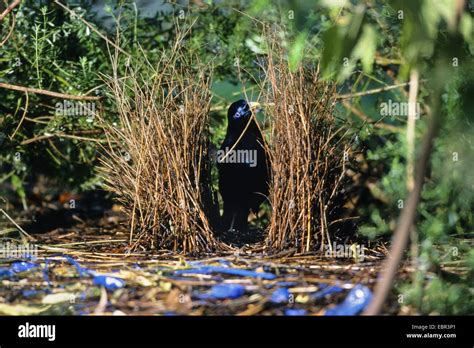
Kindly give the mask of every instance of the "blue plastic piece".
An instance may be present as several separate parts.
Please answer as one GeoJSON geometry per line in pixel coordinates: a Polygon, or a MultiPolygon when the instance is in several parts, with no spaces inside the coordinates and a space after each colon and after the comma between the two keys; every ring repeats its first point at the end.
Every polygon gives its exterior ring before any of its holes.
{"type": "Polygon", "coordinates": [[[276,303],[287,303],[289,300],[290,292],[285,288],[279,288],[273,292],[271,296],[270,301],[276,303]]]}
{"type": "Polygon", "coordinates": [[[351,290],[344,301],[340,304],[335,307],[331,308],[326,311],[325,315],[331,316],[340,315],[355,315],[362,311],[370,302],[372,298],[372,293],[370,289],[362,285],[358,284],[351,290]]]}
{"type": "Polygon", "coordinates": [[[23,292],[22,293],[23,297],[34,297],[38,295],[39,293],[39,291],[34,289],[25,289],[21,291],[23,292]]]}
{"type": "Polygon", "coordinates": [[[74,266],[79,274],[80,277],[86,276],[93,275],[96,273],[83,267],[75,260],[71,257],[66,255],[64,256],[69,263],[74,266]]]}
{"type": "Polygon", "coordinates": [[[43,276],[44,281],[47,283],[50,288],[52,285],[52,283],[50,281],[49,274],[48,276],[49,266],[49,261],[47,260],[45,260],[44,267],[42,270],[43,276]]]}
{"type": "Polygon", "coordinates": [[[325,287],[321,290],[313,294],[312,297],[316,299],[320,299],[325,297],[331,294],[335,293],[339,293],[343,291],[344,289],[338,286],[334,285],[335,286],[327,286],[325,287]]]}
{"type": "Polygon", "coordinates": [[[22,261],[12,262],[10,269],[15,273],[25,272],[35,268],[39,266],[35,263],[22,261]]]}
{"type": "Polygon", "coordinates": [[[285,315],[288,316],[305,316],[307,314],[307,310],[305,309],[290,309],[290,308],[285,310],[285,315]]]}
{"type": "Polygon", "coordinates": [[[281,287],[292,287],[297,285],[298,283],[294,281],[280,281],[275,284],[281,287]]]}
{"type": "Polygon", "coordinates": [[[95,285],[104,286],[106,289],[111,290],[115,290],[121,288],[125,286],[125,281],[122,279],[109,276],[105,275],[94,276],[93,283],[95,285]]]}
{"type": "Polygon", "coordinates": [[[203,266],[196,268],[179,270],[175,271],[175,275],[190,274],[206,274],[219,273],[238,276],[258,278],[269,280],[275,279],[276,277],[274,274],[265,272],[258,272],[247,270],[242,269],[225,267],[221,266],[203,266]]]}
{"type": "Polygon", "coordinates": [[[1,269],[0,267],[0,277],[11,277],[15,274],[14,273],[11,269],[6,267],[2,267],[1,269]]]}
{"type": "Polygon", "coordinates": [[[220,284],[212,287],[210,292],[206,294],[201,294],[196,297],[203,299],[235,299],[240,297],[244,295],[245,291],[245,286],[238,284],[220,284]]]}

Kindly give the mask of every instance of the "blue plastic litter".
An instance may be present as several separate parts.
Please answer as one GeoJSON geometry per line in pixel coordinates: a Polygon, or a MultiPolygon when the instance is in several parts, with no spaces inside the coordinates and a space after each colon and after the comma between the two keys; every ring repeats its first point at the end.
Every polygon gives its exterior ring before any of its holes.
{"type": "Polygon", "coordinates": [[[290,309],[290,308],[285,310],[285,315],[288,316],[303,316],[307,314],[307,310],[303,309],[290,309]]]}
{"type": "Polygon", "coordinates": [[[65,255],[65,259],[72,265],[74,266],[79,274],[80,277],[91,275],[95,275],[95,272],[94,272],[83,267],[75,260],[72,257],[65,255]]]}
{"type": "Polygon", "coordinates": [[[275,284],[281,287],[292,287],[297,285],[298,283],[294,281],[280,281],[275,284]]]}
{"type": "Polygon", "coordinates": [[[15,274],[14,273],[11,269],[6,267],[2,267],[1,269],[0,267],[0,277],[11,277],[15,274]]]}
{"type": "Polygon", "coordinates": [[[340,304],[333,308],[327,309],[325,315],[331,316],[340,315],[355,315],[363,310],[370,302],[372,298],[372,293],[369,288],[362,285],[358,284],[351,290],[344,301],[340,304]]]}
{"type": "Polygon", "coordinates": [[[218,262],[223,265],[225,266],[229,266],[227,267],[231,266],[231,262],[225,259],[220,259],[218,262]]]}
{"type": "Polygon", "coordinates": [[[290,292],[285,288],[279,288],[273,292],[271,296],[270,301],[276,303],[287,303],[289,300],[290,292]]]}
{"type": "Polygon", "coordinates": [[[22,296],[25,297],[34,297],[38,295],[39,293],[39,291],[34,289],[25,289],[23,290],[22,291],[22,296]]]}
{"type": "Polygon", "coordinates": [[[121,288],[125,286],[125,281],[122,279],[109,276],[105,275],[94,276],[93,283],[95,285],[104,286],[106,289],[111,290],[115,290],[121,288]]]}
{"type": "Polygon", "coordinates": [[[277,278],[274,274],[265,272],[258,272],[247,270],[235,268],[231,268],[220,266],[203,266],[196,268],[179,270],[175,271],[175,275],[190,274],[208,274],[219,273],[247,277],[260,278],[270,280],[277,278]]]}
{"type": "Polygon", "coordinates": [[[313,294],[312,297],[316,299],[320,299],[325,297],[331,294],[335,293],[339,293],[343,291],[344,289],[338,286],[334,285],[335,286],[327,286],[325,287],[321,290],[313,294]]]}
{"type": "Polygon", "coordinates": [[[196,297],[203,299],[235,299],[241,297],[245,292],[245,286],[238,284],[220,284],[212,287],[210,292],[206,294],[201,294],[196,297]]]}
{"type": "Polygon", "coordinates": [[[10,267],[11,271],[15,273],[25,272],[35,268],[39,266],[35,263],[22,261],[16,261],[18,262],[13,262],[10,267]]]}
{"type": "Polygon", "coordinates": [[[42,267],[43,278],[44,280],[48,285],[50,287],[52,286],[52,282],[51,284],[49,276],[48,274],[49,268],[49,260],[45,260],[44,265],[43,269],[42,267]]]}

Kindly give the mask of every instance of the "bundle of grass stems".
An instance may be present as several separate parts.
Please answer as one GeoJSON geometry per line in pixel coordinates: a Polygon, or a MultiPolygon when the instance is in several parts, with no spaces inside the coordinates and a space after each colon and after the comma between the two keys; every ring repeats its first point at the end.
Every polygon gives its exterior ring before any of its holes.
{"type": "MultiPolygon", "coordinates": [[[[114,74],[106,80],[116,107],[118,120],[116,124],[104,123],[107,144],[101,170],[107,188],[115,194],[127,213],[130,227],[130,242],[133,247],[149,250],[164,249],[188,253],[227,250],[229,246],[215,238],[219,215],[217,195],[212,189],[211,172],[212,163],[209,154],[209,116],[211,100],[209,71],[186,51],[180,43],[180,37],[170,52],[164,53],[155,66],[148,61],[136,70],[129,64],[121,77],[118,54],[112,59],[114,74]]],[[[264,130],[271,162],[270,202],[271,214],[265,240],[268,252],[277,252],[293,247],[302,253],[315,250],[331,243],[330,228],[333,208],[336,204],[344,176],[348,147],[342,142],[341,129],[336,127],[333,115],[335,103],[335,87],[319,80],[318,66],[301,63],[296,70],[290,70],[284,50],[275,39],[270,37],[266,61],[262,66],[266,77],[260,85],[268,126],[264,130]]]]}
{"type": "Polygon", "coordinates": [[[268,35],[268,55],[263,67],[265,78],[261,87],[269,129],[268,141],[271,164],[272,179],[270,190],[271,217],[267,232],[266,243],[270,250],[280,251],[291,248],[303,253],[331,246],[331,223],[339,217],[337,212],[342,200],[346,169],[350,148],[345,138],[345,130],[336,124],[334,114],[336,90],[333,84],[321,81],[319,71],[319,66],[313,62],[302,62],[291,70],[284,49],[274,35],[268,35]]]}
{"type": "Polygon", "coordinates": [[[208,158],[208,122],[211,98],[209,73],[196,58],[183,53],[180,36],[170,53],[164,53],[155,65],[146,60],[145,66],[135,69],[129,63],[123,76],[119,76],[120,67],[118,56],[112,57],[114,75],[105,79],[116,107],[118,122],[104,125],[108,145],[104,149],[106,154],[102,160],[102,173],[107,188],[114,193],[129,217],[130,241],[134,249],[139,248],[149,250],[164,249],[188,253],[214,250],[220,248],[212,232],[209,209],[214,206],[210,192],[210,162],[208,158]]]}

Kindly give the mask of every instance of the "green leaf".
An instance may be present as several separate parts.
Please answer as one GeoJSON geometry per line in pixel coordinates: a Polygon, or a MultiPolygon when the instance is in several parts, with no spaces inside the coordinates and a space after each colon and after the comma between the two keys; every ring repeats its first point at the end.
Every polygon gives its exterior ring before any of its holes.
{"type": "Polygon", "coordinates": [[[24,189],[23,186],[22,181],[17,175],[13,174],[11,177],[11,183],[15,191],[22,200],[26,198],[26,194],[24,189]]]}
{"type": "Polygon", "coordinates": [[[297,37],[295,41],[292,45],[290,49],[289,56],[289,67],[291,71],[295,71],[298,67],[300,63],[303,58],[305,45],[307,37],[307,32],[301,32],[297,37]]]}
{"type": "Polygon", "coordinates": [[[376,50],[377,44],[377,34],[375,30],[372,25],[368,24],[364,25],[362,34],[360,38],[355,47],[352,55],[355,60],[359,59],[361,60],[364,72],[371,73],[372,71],[376,50]]]}

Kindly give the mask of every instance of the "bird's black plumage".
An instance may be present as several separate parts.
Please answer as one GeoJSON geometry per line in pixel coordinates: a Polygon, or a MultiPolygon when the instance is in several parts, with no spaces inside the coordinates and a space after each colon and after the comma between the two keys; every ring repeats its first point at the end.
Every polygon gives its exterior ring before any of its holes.
{"type": "Polygon", "coordinates": [[[268,195],[269,170],[268,155],[265,150],[263,137],[258,127],[248,104],[245,100],[238,100],[229,106],[228,115],[228,123],[226,136],[221,146],[217,160],[219,175],[219,190],[223,199],[224,207],[223,226],[225,230],[247,231],[247,221],[250,210],[257,214],[260,206],[268,195]]]}

